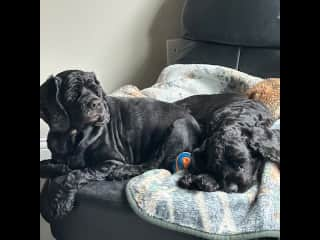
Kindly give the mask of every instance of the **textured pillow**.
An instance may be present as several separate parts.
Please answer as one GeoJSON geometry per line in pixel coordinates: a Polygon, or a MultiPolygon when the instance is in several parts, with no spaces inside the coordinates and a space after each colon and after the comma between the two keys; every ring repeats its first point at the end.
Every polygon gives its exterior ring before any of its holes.
{"type": "Polygon", "coordinates": [[[263,81],[258,83],[246,91],[246,95],[251,99],[259,101],[265,104],[270,110],[275,120],[280,118],[280,79],[278,78],[275,78],[271,79],[267,79],[263,81]]]}

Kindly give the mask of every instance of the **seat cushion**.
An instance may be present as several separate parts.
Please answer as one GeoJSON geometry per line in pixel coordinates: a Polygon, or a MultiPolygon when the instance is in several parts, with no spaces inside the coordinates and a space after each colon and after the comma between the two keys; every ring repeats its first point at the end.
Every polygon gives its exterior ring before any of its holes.
{"type": "Polygon", "coordinates": [[[160,240],[165,239],[182,240],[197,239],[189,235],[157,227],[143,220],[134,213],[129,206],[125,194],[125,188],[126,182],[116,182],[118,181],[108,182],[93,182],[83,187],[77,195],[76,199],[78,206],[66,217],[61,220],[57,221],[51,223],[51,230],[54,237],[58,240],[99,240],[140,239],[147,239],[160,240]]]}

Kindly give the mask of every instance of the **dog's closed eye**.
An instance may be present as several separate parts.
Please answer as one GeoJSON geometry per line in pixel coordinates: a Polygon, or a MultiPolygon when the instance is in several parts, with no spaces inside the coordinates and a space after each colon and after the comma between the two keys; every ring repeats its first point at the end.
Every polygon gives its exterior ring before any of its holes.
{"type": "Polygon", "coordinates": [[[245,160],[241,160],[237,159],[238,160],[233,160],[229,161],[229,165],[235,170],[240,171],[244,170],[244,164],[245,160]]]}

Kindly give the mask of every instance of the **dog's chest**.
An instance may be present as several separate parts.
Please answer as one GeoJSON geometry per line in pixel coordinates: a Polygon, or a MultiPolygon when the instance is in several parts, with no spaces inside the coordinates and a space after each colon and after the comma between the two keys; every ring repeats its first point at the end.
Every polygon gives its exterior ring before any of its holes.
{"type": "Polygon", "coordinates": [[[122,147],[120,147],[112,141],[111,142],[108,138],[106,139],[100,139],[91,145],[87,150],[85,155],[86,157],[86,161],[88,161],[92,163],[102,162],[108,160],[115,160],[123,162],[125,162],[126,158],[126,157],[123,151],[122,147]]]}

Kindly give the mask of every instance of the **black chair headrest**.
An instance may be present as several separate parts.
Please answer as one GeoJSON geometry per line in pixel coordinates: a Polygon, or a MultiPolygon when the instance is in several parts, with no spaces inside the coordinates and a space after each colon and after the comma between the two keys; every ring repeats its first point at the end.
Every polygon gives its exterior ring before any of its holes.
{"type": "Polygon", "coordinates": [[[280,0],[187,0],[185,4],[182,17],[184,38],[197,41],[203,41],[240,46],[255,47],[261,47],[280,48],[280,0]]]}

